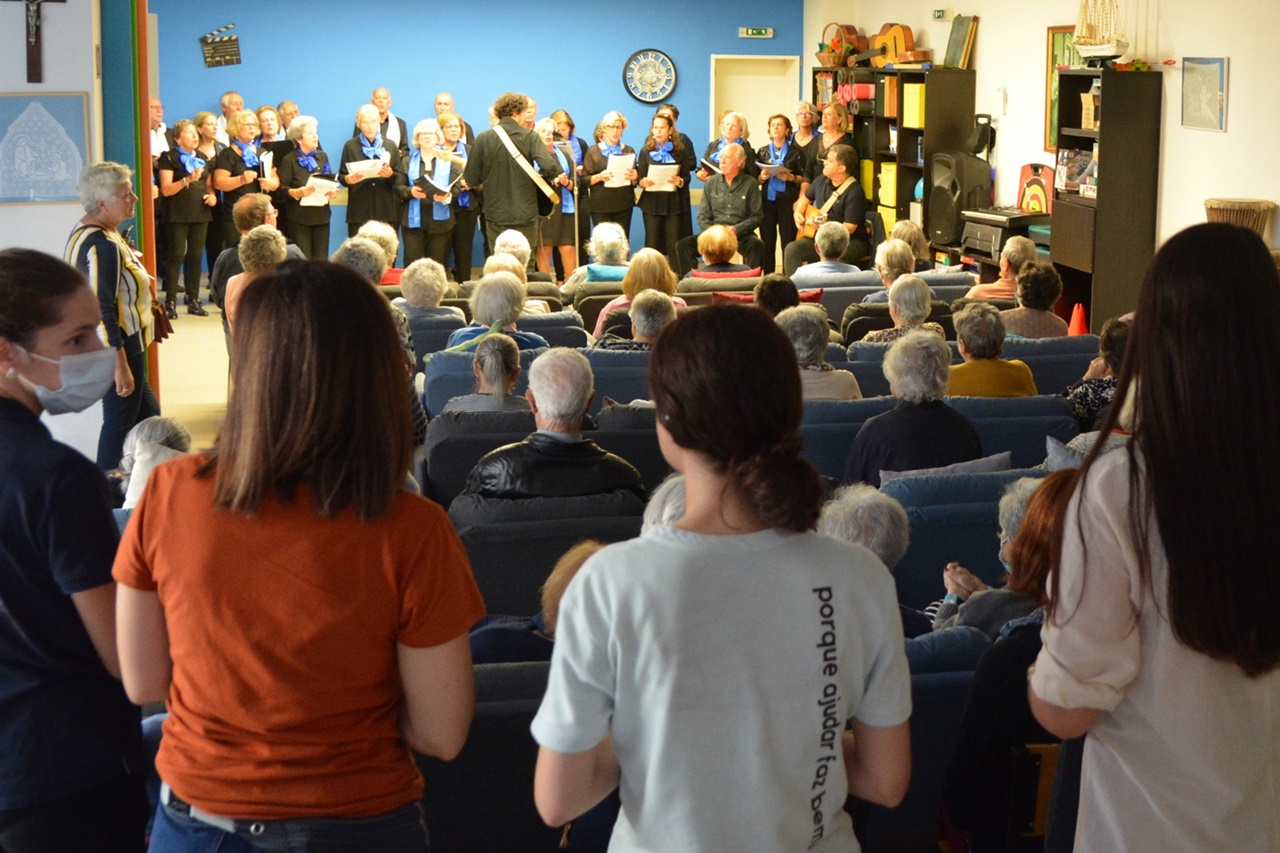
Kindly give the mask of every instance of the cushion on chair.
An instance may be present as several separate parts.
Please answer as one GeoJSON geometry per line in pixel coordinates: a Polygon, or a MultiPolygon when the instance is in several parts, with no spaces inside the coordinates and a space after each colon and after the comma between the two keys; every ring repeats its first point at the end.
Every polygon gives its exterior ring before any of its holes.
{"type": "Polygon", "coordinates": [[[704,269],[695,269],[690,272],[691,277],[705,279],[732,279],[758,277],[762,275],[762,269],[759,267],[738,271],[712,271],[704,269]]]}
{"type": "Polygon", "coordinates": [[[1011,469],[1011,451],[1004,451],[983,458],[944,466],[904,471],[899,472],[882,469],[880,473],[881,484],[896,479],[937,475],[948,475],[1007,471],[1011,469]]]}
{"type": "Polygon", "coordinates": [[[621,282],[628,271],[628,266],[592,263],[587,265],[586,280],[590,282],[621,282]]]}

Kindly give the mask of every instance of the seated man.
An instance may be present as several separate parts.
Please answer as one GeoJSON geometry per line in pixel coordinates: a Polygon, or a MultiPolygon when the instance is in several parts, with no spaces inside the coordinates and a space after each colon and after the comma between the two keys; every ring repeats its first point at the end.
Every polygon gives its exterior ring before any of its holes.
{"type": "Polygon", "coordinates": [[[968,305],[953,316],[959,351],[965,363],[951,367],[949,394],[953,396],[1003,397],[1033,396],[1038,393],[1032,372],[1024,362],[1017,360],[1006,360],[999,358],[1006,332],[999,311],[992,305],[980,301],[968,305]]]}
{"type": "Polygon", "coordinates": [[[849,233],[840,222],[829,221],[819,226],[812,243],[820,260],[799,267],[791,276],[792,281],[798,286],[808,285],[817,286],[833,275],[850,274],[859,272],[859,267],[841,261],[849,245],[849,233]]]}
{"type": "MultiPolygon", "coordinates": [[[[875,263],[875,269],[880,274],[884,289],[869,294],[861,302],[870,304],[889,302],[888,290],[900,276],[914,274],[915,257],[909,245],[902,240],[890,239],[880,244],[877,248],[875,263]]],[[[930,300],[934,297],[930,288],[930,300]]]]}
{"type": "Polygon", "coordinates": [[[802,398],[805,402],[822,400],[833,401],[861,399],[862,395],[856,378],[848,371],[835,369],[825,361],[825,350],[829,341],[829,328],[825,311],[821,306],[806,304],[783,310],[774,319],[790,340],[795,350],[801,383],[802,398]]]}
{"type": "MultiPolygon", "coordinates": [[[[858,154],[851,145],[837,144],[830,147],[821,172],[798,201],[794,215],[797,227],[804,229],[822,225],[824,221],[840,223],[849,235],[849,243],[844,252],[844,262],[852,263],[866,257],[869,251],[869,238],[866,221],[867,204],[863,189],[857,180],[858,154]]],[[[787,275],[792,275],[804,264],[819,260],[812,237],[801,236],[787,246],[784,252],[784,269],[787,275]]]]}
{"type": "Polygon", "coordinates": [[[628,339],[606,333],[594,346],[600,349],[638,351],[650,351],[660,332],[676,318],[676,308],[670,296],[658,290],[649,289],[642,291],[633,299],[630,308],[632,338],[628,339]]]}
{"type": "MultiPolygon", "coordinates": [[[[237,230],[243,235],[263,224],[277,227],[278,213],[271,202],[270,196],[264,193],[249,193],[237,200],[232,209],[232,219],[237,230]]],[[[210,298],[221,310],[224,306],[226,285],[232,276],[242,273],[243,269],[234,245],[221,252],[215,261],[209,276],[210,298]]],[[[288,259],[305,260],[305,256],[295,244],[287,242],[286,251],[288,259]]],[[[230,353],[230,332],[225,313],[223,319],[225,342],[230,353]]],[[[195,305],[191,312],[202,315],[206,313],[201,306],[195,305]]]]}
{"type": "Polygon", "coordinates": [[[973,285],[966,294],[966,298],[987,300],[991,299],[1012,300],[1016,299],[1017,285],[1016,277],[1024,264],[1038,259],[1039,255],[1034,243],[1028,237],[1014,236],[1007,240],[1001,253],[999,261],[1000,276],[996,282],[973,285]]]}
{"type": "MultiPolygon", "coordinates": [[[[735,235],[744,261],[750,269],[761,267],[764,253],[764,244],[754,233],[763,220],[763,203],[757,180],[745,171],[746,155],[741,145],[731,143],[722,148],[720,163],[722,174],[712,175],[706,182],[697,218],[700,231],[716,224],[727,226],[735,235]]],[[[697,244],[695,237],[683,237],[676,245],[675,256],[678,275],[683,279],[695,267],[697,244]]]]}
{"type": "Polygon", "coordinates": [[[553,348],[540,355],[530,367],[527,396],[538,430],[523,441],[498,448],[483,456],[469,475],[463,495],[510,499],[583,496],[619,491],[631,492],[643,499],[645,492],[638,472],[630,463],[604,450],[581,434],[582,424],[594,398],[592,366],[582,354],[570,348],[553,348]]]}

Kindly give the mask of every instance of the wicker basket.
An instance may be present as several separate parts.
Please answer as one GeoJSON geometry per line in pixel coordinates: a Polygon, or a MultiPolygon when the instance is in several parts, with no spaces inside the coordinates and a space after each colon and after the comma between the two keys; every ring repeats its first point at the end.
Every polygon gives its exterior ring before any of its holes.
{"type": "MultiPolygon", "coordinates": [[[[852,26],[831,22],[823,28],[821,43],[829,43],[833,36],[838,36],[848,45],[856,45],[857,28],[852,26]],[[835,32],[832,36],[827,34],[835,27],[835,32]]],[[[838,53],[830,51],[819,51],[815,55],[822,67],[835,67],[843,65],[846,53],[838,53]]]]}
{"type": "Polygon", "coordinates": [[[1267,200],[1231,198],[1212,198],[1205,201],[1207,219],[1211,222],[1224,222],[1247,228],[1255,232],[1265,241],[1270,237],[1271,221],[1277,206],[1275,202],[1267,200]]]}

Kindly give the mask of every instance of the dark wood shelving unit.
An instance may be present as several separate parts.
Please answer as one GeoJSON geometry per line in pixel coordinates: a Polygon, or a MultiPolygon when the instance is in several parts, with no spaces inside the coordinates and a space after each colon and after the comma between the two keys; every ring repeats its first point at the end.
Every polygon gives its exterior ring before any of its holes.
{"type": "MultiPolygon", "coordinates": [[[[909,218],[917,181],[923,178],[925,199],[931,185],[931,164],[934,153],[959,149],[967,140],[974,126],[975,82],[974,70],[935,68],[930,70],[914,69],[861,69],[867,82],[874,82],[877,93],[882,92],[882,78],[893,77],[898,82],[897,109],[886,112],[878,102],[874,115],[854,115],[852,135],[857,142],[859,157],[872,162],[872,182],[864,185],[869,210],[884,206],[892,209],[896,220],[909,218]],[[901,121],[904,93],[903,84],[925,85],[924,128],[903,127],[901,121]],[[892,164],[897,168],[896,189],[891,204],[881,205],[881,175],[884,164],[892,164]],[[890,127],[898,127],[896,149],[890,150],[890,127]]],[[[811,77],[812,99],[820,111],[825,105],[820,94],[819,76],[824,73],[847,73],[853,69],[814,68],[811,77]]],[[[927,203],[922,203],[922,221],[927,217],[927,203]]],[[[886,217],[886,232],[893,225],[886,217]]],[[[861,181],[865,175],[860,169],[858,177],[861,181]]],[[[921,225],[928,231],[927,221],[921,225]]]]}
{"type": "Polygon", "coordinates": [[[1084,303],[1092,332],[1098,333],[1106,319],[1132,311],[1147,264],[1155,251],[1162,98],[1161,72],[1123,72],[1106,69],[1072,69],[1059,71],[1058,148],[1091,150],[1096,141],[1098,147],[1097,198],[1082,197],[1075,191],[1054,190],[1052,222],[1051,258],[1063,276],[1067,303],[1084,303]],[[1101,79],[1101,114],[1099,130],[1083,129],[1080,97],[1101,79]]]}

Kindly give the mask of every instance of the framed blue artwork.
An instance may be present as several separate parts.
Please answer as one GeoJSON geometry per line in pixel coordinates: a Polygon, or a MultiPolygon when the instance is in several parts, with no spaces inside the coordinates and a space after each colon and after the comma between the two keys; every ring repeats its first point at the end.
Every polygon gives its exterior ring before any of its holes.
{"type": "Polygon", "coordinates": [[[1182,110],[1181,123],[1184,128],[1226,132],[1226,121],[1228,72],[1228,59],[1224,57],[1184,57],[1182,75],[1182,110]]]}
{"type": "Polygon", "coordinates": [[[89,142],[88,93],[17,93],[0,95],[0,204],[66,202],[75,202],[79,199],[76,187],[78,176],[88,162],[89,142]]]}

